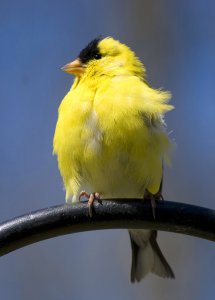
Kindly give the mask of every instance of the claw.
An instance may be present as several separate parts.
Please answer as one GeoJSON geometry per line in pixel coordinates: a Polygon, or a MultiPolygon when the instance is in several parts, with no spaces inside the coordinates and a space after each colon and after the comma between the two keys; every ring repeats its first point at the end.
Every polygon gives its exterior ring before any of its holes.
{"type": "Polygon", "coordinates": [[[84,191],[82,191],[79,196],[79,202],[82,196],[83,198],[83,196],[87,198],[88,199],[88,203],[87,203],[89,211],[89,215],[91,219],[92,217],[92,213],[93,203],[96,199],[101,205],[102,203],[102,201],[99,193],[92,193],[90,194],[84,191]]]}
{"type": "Polygon", "coordinates": [[[94,194],[90,194],[89,201],[88,199],[88,203],[87,206],[88,204],[89,214],[90,218],[92,218],[92,213],[93,203],[95,199],[95,195],[94,194]]]}
{"type": "Polygon", "coordinates": [[[81,199],[81,197],[86,197],[88,200],[90,198],[90,194],[84,191],[81,191],[79,195],[79,202],[81,199]]]}
{"type": "Polygon", "coordinates": [[[154,220],[155,220],[155,215],[156,201],[154,200],[156,200],[154,196],[152,195],[151,194],[150,198],[152,210],[152,212],[154,220]]]}
{"type": "Polygon", "coordinates": [[[150,201],[151,206],[152,210],[153,217],[155,220],[155,214],[156,202],[160,201],[164,201],[164,199],[161,193],[162,192],[159,192],[153,195],[154,194],[151,194],[147,189],[144,196],[144,200],[146,200],[150,201]]]}

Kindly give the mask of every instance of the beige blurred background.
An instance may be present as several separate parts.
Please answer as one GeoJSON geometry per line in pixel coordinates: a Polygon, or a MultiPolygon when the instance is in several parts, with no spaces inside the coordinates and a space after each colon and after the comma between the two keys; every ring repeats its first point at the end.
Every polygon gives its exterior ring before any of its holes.
{"type": "MultiPolygon", "coordinates": [[[[60,67],[75,57],[89,41],[100,34],[104,36],[110,35],[129,45],[143,61],[147,69],[148,79],[151,85],[157,88],[161,87],[172,92],[173,96],[172,101],[176,108],[166,118],[171,136],[176,141],[177,147],[173,156],[173,167],[165,170],[164,197],[169,200],[196,204],[214,209],[215,161],[215,1],[203,0],[163,0],[104,1],[100,0],[85,1],[63,0],[29,1],[1,0],[0,5],[0,35],[1,39],[0,56],[0,140],[0,190],[1,194],[0,221],[41,208],[64,203],[64,193],[61,179],[57,167],[56,158],[52,156],[52,139],[56,122],[58,105],[72,83],[72,77],[60,71],[60,67]]],[[[131,252],[127,231],[120,230],[82,233],[58,238],[43,242],[24,248],[0,258],[0,281],[1,299],[35,300],[42,299],[72,299],[77,300],[88,299],[145,299],[149,300],[188,299],[214,299],[215,252],[214,243],[192,237],[168,233],[159,233],[159,243],[175,272],[176,280],[164,280],[150,274],[142,283],[132,285],[129,281],[131,252]]]]}

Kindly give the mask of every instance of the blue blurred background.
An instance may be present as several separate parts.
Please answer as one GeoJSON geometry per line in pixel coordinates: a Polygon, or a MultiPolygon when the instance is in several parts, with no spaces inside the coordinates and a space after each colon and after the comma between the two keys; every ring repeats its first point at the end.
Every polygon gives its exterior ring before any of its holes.
{"type": "MultiPolygon", "coordinates": [[[[63,203],[64,199],[63,185],[57,168],[56,157],[52,157],[52,141],[59,103],[71,85],[73,78],[67,74],[60,71],[60,67],[74,58],[91,39],[101,34],[105,36],[110,35],[129,45],[143,61],[147,69],[149,83],[156,88],[162,87],[172,92],[175,110],[169,113],[166,119],[172,138],[176,140],[177,148],[173,156],[173,168],[165,170],[164,195],[166,199],[190,203],[214,208],[215,162],[215,2],[211,0],[200,1],[194,0],[178,1],[108,0],[77,1],[71,0],[42,0],[32,1],[0,0],[0,105],[0,190],[1,194],[0,221],[41,208],[63,203]]],[[[164,280],[150,274],[141,284],[130,285],[129,278],[131,253],[127,231],[113,230],[84,233],[61,237],[32,245],[0,258],[0,279],[1,299],[54,299],[125,299],[186,299],[214,299],[215,254],[214,243],[196,238],[168,233],[159,232],[159,242],[176,274],[176,280],[164,280]]]]}

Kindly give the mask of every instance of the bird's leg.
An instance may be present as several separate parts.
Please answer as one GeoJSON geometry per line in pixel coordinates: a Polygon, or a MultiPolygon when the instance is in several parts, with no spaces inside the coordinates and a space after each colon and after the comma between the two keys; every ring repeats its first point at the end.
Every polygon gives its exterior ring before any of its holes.
{"type": "Polygon", "coordinates": [[[93,203],[96,199],[100,204],[102,204],[101,197],[99,193],[92,193],[90,194],[84,191],[82,191],[79,196],[79,201],[82,196],[83,196],[87,198],[88,200],[89,216],[92,217],[92,211],[93,203]]]}

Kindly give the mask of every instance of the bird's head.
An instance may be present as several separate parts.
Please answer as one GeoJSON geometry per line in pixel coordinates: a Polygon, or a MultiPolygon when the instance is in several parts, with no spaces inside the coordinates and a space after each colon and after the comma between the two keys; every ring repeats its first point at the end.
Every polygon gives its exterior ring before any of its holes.
{"type": "Polygon", "coordinates": [[[62,69],[69,74],[73,74],[79,78],[91,76],[101,76],[106,75],[106,76],[129,75],[135,75],[143,79],[145,72],[144,67],[135,54],[130,48],[116,40],[110,37],[107,37],[103,39],[97,38],[93,40],[79,53],[78,58],[71,62],[65,65],[62,69]]]}

